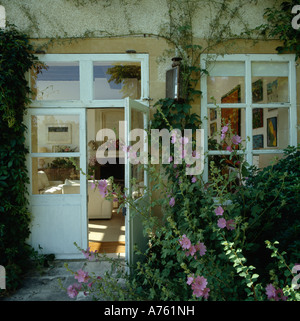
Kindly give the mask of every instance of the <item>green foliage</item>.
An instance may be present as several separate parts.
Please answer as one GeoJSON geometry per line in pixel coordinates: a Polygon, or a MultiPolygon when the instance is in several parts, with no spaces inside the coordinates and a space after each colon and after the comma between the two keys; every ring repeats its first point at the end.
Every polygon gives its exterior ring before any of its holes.
{"type": "Polygon", "coordinates": [[[0,116],[0,200],[0,264],[6,268],[7,280],[7,287],[10,291],[19,285],[21,275],[29,257],[31,250],[25,243],[30,233],[29,229],[30,215],[27,209],[26,188],[28,181],[27,170],[25,164],[25,158],[28,151],[24,144],[26,128],[23,123],[23,118],[26,107],[29,101],[28,97],[29,91],[25,77],[25,73],[37,62],[36,58],[32,55],[32,48],[28,41],[27,36],[19,32],[12,26],[9,26],[5,29],[0,29],[0,116]]]}
{"type": "Polygon", "coordinates": [[[245,187],[240,189],[231,199],[236,206],[235,215],[240,215],[247,224],[245,225],[243,238],[240,244],[245,247],[245,252],[248,259],[257,269],[262,278],[268,278],[268,271],[266,267],[272,268],[272,261],[265,247],[265,240],[269,240],[272,242],[278,241],[280,250],[287,252],[287,261],[296,263],[300,260],[299,242],[300,224],[299,214],[300,210],[300,149],[295,147],[290,147],[285,150],[285,157],[276,164],[268,166],[259,171],[253,168],[250,174],[245,187]]]}
{"type": "Polygon", "coordinates": [[[278,46],[276,49],[279,54],[284,53],[290,53],[288,52],[296,53],[296,59],[300,57],[300,29],[296,30],[291,27],[291,22],[294,16],[292,13],[292,9],[294,5],[299,5],[299,0],[283,1],[279,7],[275,6],[266,9],[264,15],[267,21],[267,23],[257,27],[255,31],[259,31],[261,34],[271,38],[279,38],[283,42],[282,46],[278,46]]]}

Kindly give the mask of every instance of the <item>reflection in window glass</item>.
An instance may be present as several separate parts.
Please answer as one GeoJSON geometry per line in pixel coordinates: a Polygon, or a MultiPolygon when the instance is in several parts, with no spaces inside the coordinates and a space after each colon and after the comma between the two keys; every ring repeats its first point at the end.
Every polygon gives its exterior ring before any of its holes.
{"type": "Polygon", "coordinates": [[[222,103],[226,104],[231,103],[245,103],[245,82],[244,77],[226,76],[219,77],[211,76],[208,79],[207,84],[208,88],[207,89],[208,103],[214,103],[218,104],[222,103]]]}
{"type": "Polygon", "coordinates": [[[45,194],[49,195],[58,194],[80,194],[80,173],[78,169],[79,165],[79,157],[73,158],[65,158],[43,157],[32,157],[32,194],[45,194]]]}
{"type": "Polygon", "coordinates": [[[105,63],[99,62],[94,62],[93,69],[93,75],[94,91],[93,98],[98,100],[103,99],[122,99],[126,97],[129,97],[133,99],[139,99],[141,94],[141,67],[139,62],[132,63],[126,62],[122,63],[106,62],[105,63]]]}
{"type": "Polygon", "coordinates": [[[208,68],[209,74],[207,85],[207,91],[208,103],[212,103],[216,102],[217,104],[224,103],[241,103],[245,102],[245,66],[244,62],[231,62],[225,61],[223,62],[212,62],[208,64],[208,68]]]}
{"type": "Polygon", "coordinates": [[[31,147],[33,153],[66,152],[79,152],[79,115],[35,115],[31,117],[31,147]]]}
{"type": "Polygon", "coordinates": [[[287,147],[289,143],[289,116],[287,108],[253,108],[253,120],[252,124],[253,132],[253,149],[283,149],[287,147]]]}
{"type": "Polygon", "coordinates": [[[225,150],[228,148],[230,151],[230,147],[234,148],[234,144],[232,142],[232,136],[236,135],[240,136],[242,140],[242,146],[244,146],[246,138],[245,135],[245,108],[208,108],[208,146],[209,150],[225,150]],[[224,139],[221,139],[221,130],[224,125],[228,126],[228,130],[224,136],[224,139]]]}
{"type": "Polygon", "coordinates": [[[266,103],[289,102],[288,89],[288,63],[284,62],[252,62],[252,103],[266,103]]]}
{"type": "Polygon", "coordinates": [[[46,68],[41,70],[38,74],[32,74],[31,81],[32,79],[32,90],[34,94],[33,99],[38,100],[79,100],[80,98],[79,66],[79,62],[48,62],[46,68]]]}

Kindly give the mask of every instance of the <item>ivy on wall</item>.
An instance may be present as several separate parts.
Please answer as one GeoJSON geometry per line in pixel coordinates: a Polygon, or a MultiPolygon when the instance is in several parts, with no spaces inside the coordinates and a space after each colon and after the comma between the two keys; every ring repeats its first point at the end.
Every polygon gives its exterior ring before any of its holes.
{"type": "Polygon", "coordinates": [[[27,208],[26,189],[26,183],[28,183],[28,177],[25,163],[26,155],[28,151],[24,144],[26,128],[23,123],[23,119],[29,100],[28,95],[30,91],[25,75],[27,71],[35,65],[38,66],[37,58],[32,53],[33,49],[25,35],[16,30],[15,26],[9,26],[4,29],[0,29],[0,142],[1,140],[0,149],[0,265],[4,266],[6,270],[6,288],[10,290],[16,288],[19,284],[20,280],[20,276],[28,262],[31,250],[26,244],[26,240],[30,233],[29,227],[30,221],[30,215],[27,208]]]}

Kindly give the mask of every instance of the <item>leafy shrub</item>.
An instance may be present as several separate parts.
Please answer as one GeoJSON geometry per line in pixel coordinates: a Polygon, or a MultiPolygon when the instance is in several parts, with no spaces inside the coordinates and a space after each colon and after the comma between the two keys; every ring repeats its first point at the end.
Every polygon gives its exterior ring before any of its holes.
{"type": "Polygon", "coordinates": [[[25,76],[25,74],[36,62],[36,58],[33,56],[31,47],[26,36],[19,32],[13,26],[9,26],[5,29],[0,29],[0,111],[1,115],[0,120],[0,201],[0,264],[6,268],[6,286],[8,290],[12,290],[18,286],[20,282],[20,276],[27,265],[32,249],[25,242],[30,233],[29,229],[30,215],[27,209],[26,188],[28,181],[27,171],[25,163],[25,158],[28,151],[25,145],[25,136],[26,128],[23,122],[23,118],[26,107],[29,101],[28,96],[29,90],[25,76]]]}

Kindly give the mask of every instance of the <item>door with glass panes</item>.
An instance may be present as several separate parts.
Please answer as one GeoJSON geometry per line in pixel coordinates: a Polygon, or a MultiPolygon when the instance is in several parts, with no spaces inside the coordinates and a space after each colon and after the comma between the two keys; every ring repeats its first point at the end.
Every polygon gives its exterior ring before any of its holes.
{"type": "Polygon", "coordinates": [[[81,248],[87,249],[86,178],[80,171],[80,167],[85,173],[86,163],[86,146],[85,109],[67,109],[36,108],[29,109],[26,120],[28,131],[30,153],[28,159],[28,165],[30,181],[30,211],[32,216],[30,242],[33,247],[46,254],[53,253],[58,258],[70,259],[82,257],[82,253],[75,247],[74,242],[81,248]]]}

